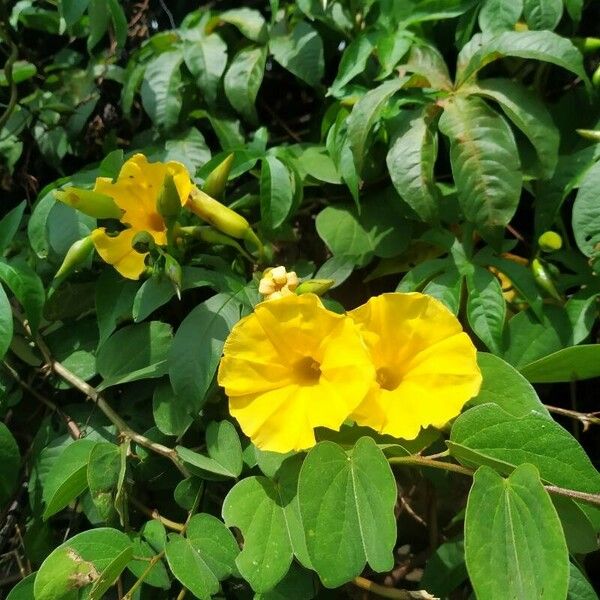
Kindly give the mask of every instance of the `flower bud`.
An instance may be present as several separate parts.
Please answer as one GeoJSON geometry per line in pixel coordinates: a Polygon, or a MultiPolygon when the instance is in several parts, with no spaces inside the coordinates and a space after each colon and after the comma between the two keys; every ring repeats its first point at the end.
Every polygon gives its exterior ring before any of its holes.
{"type": "Polygon", "coordinates": [[[182,269],[179,263],[170,255],[166,253],[165,258],[165,273],[172,282],[175,288],[178,298],[181,299],[182,277],[182,269]]]}
{"type": "Polygon", "coordinates": [[[560,301],[563,300],[543,262],[540,259],[536,258],[531,262],[531,269],[536,283],[553,298],[560,301]]]}
{"type": "Polygon", "coordinates": [[[145,254],[154,248],[155,244],[154,239],[150,233],[146,231],[140,231],[133,237],[132,242],[132,246],[135,251],[141,254],[145,254]]]}
{"type": "Polygon", "coordinates": [[[234,154],[229,154],[207,177],[202,188],[203,191],[210,196],[217,199],[222,198],[225,188],[227,180],[233,164],[234,158],[234,154]]]}
{"type": "Polygon", "coordinates": [[[64,189],[54,191],[54,195],[57,200],[89,216],[99,219],[107,219],[109,218],[118,219],[122,216],[123,212],[111,197],[91,190],[87,190],[74,187],[69,187],[64,189]]]}
{"type": "Polygon", "coordinates": [[[287,272],[284,266],[279,266],[265,270],[259,284],[259,293],[263,296],[265,300],[272,300],[287,296],[294,294],[299,282],[298,278],[295,272],[287,272]]]}
{"type": "Polygon", "coordinates": [[[157,212],[162,216],[168,226],[172,224],[178,217],[181,209],[181,202],[179,194],[174,182],[173,175],[167,171],[157,198],[156,205],[157,212]]]}
{"type": "Polygon", "coordinates": [[[79,266],[85,262],[92,252],[94,248],[94,245],[91,236],[88,236],[73,243],[67,252],[63,261],[59,269],[55,275],[54,279],[64,278],[71,274],[79,266]]]}
{"type": "Polygon", "coordinates": [[[586,139],[591,140],[595,142],[600,142],[600,130],[578,129],[575,131],[581,136],[586,139]]]}
{"type": "Polygon", "coordinates": [[[254,260],[238,242],[230,237],[220,232],[209,226],[198,226],[189,228],[183,227],[179,230],[185,234],[187,233],[204,242],[209,244],[229,246],[234,248],[252,263],[254,260]]]}
{"type": "Polygon", "coordinates": [[[557,233],[553,231],[546,231],[540,236],[538,240],[538,244],[541,250],[548,253],[556,251],[561,249],[562,245],[562,237],[557,233]]]}
{"type": "Polygon", "coordinates": [[[296,290],[296,294],[299,295],[307,293],[311,293],[321,297],[324,294],[334,285],[335,281],[330,279],[313,279],[304,281],[298,286],[296,290]]]}
{"type": "Polygon", "coordinates": [[[216,200],[201,190],[193,188],[185,203],[186,208],[213,226],[219,231],[237,239],[242,239],[254,245],[262,254],[262,244],[254,232],[245,218],[216,200]]]}

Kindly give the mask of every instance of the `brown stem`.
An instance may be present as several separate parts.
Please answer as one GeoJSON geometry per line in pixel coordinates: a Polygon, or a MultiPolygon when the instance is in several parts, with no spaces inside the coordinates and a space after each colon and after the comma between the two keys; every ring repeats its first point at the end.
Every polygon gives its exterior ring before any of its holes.
{"type": "MultiPolygon", "coordinates": [[[[405,464],[413,466],[419,466],[439,469],[470,476],[474,474],[475,470],[452,463],[433,460],[428,457],[424,457],[419,455],[409,455],[411,456],[392,457],[387,460],[391,464],[405,464]]],[[[595,494],[568,489],[553,485],[545,485],[544,487],[548,493],[566,497],[595,506],[600,507],[600,494],[595,494]]]]}
{"type": "Polygon", "coordinates": [[[58,414],[65,423],[70,436],[74,439],[79,439],[83,436],[76,422],[67,414],[53,402],[41,394],[22,379],[20,377],[16,370],[5,361],[3,363],[4,367],[20,386],[28,392],[40,402],[58,414]]]}
{"type": "Polygon", "coordinates": [[[53,358],[49,349],[41,335],[33,335],[26,319],[13,308],[15,314],[38,347],[44,358],[47,367],[69,384],[80,391],[97,406],[116,427],[123,436],[152,451],[169,459],[185,477],[190,477],[189,472],[181,462],[175,450],[151,440],[145,436],[134,431],[112,408],[94,387],[90,385],[67,368],[61,363],[53,358]]]}
{"type": "Polygon", "coordinates": [[[424,590],[419,590],[413,591],[388,587],[373,582],[363,577],[357,577],[352,580],[352,583],[359,588],[382,597],[397,600],[439,600],[424,590]]]}
{"type": "Polygon", "coordinates": [[[185,524],[173,521],[161,515],[160,514],[157,509],[151,509],[132,496],[129,499],[132,504],[145,515],[162,523],[166,527],[178,532],[183,532],[185,529],[185,524]]]}
{"type": "Polygon", "coordinates": [[[547,405],[545,405],[549,412],[566,416],[579,421],[583,424],[584,432],[591,425],[600,425],[600,417],[595,413],[585,413],[573,410],[547,405]]]}

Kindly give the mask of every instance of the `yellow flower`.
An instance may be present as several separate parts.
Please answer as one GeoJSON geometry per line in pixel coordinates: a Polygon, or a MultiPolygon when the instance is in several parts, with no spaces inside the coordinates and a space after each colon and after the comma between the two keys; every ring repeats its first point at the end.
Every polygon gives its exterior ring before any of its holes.
{"type": "Polygon", "coordinates": [[[377,382],[352,416],[358,424],[368,426],[382,433],[405,439],[414,439],[422,427],[433,426],[440,427],[459,414],[464,404],[478,392],[482,379],[476,360],[476,349],[454,315],[438,300],[420,293],[388,293],[371,299],[364,305],[350,312],[349,316],[355,321],[367,346],[377,373],[377,382]]]}
{"type": "Polygon", "coordinates": [[[314,428],[322,426],[337,430],[363,399],[374,381],[375,373],[365,348],[351,319],[327,310],[313,293],[300,296],[291,295],[272,301],[260,303],[253,313],[236,324],[226,342],[217,380],[229,397],[230,412],[238,421],[243,431],[261,449],[279,452],[305,449],[315,445],[314,428]]]}
{"type": "Polygon", "coordinates": [[[116,181],[103,177],[96,178],[94,191],[112,198],[117,206],[123,211],[120,221],[130,227],[114,236],[109,235],[104,228],[95,229],[91,234],[96,250],[105,262],[112,265],[125,277],[131,279],[138,279],[145,268],[145,253],[140,253],[133,249],[132,241],[136,234],[146,230],[152,237],[157,245],[166,245],[166,226],[162,216],[157,211],[156,203],[166,174],[171,174],[182,204],[186,201],[193,186],[185,166],[177,162],[161,162],[149,163],[145,155],[137,154],[124,163],[116,181]]]}

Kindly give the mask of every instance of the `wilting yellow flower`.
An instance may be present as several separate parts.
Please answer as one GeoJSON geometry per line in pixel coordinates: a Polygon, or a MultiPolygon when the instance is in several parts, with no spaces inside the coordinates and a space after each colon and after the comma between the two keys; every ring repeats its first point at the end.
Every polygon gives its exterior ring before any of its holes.
{"type": "Polygon", "coordinates": [[[294,294],[299,283],[299,279],[294,271],[287,272],[284,266],[279,266],[265,270],[259,284],[259,293],[267,300],[273,300],[294,294]]]}
{"type": "Polygon", "coordinates": [[[243,431],[261,449],[279,452],[305,449],[315,445],[314,428],[322,426],[336,430],[363,399],[375,380],[374,368],[352,320],[327,310],[313,293],[300,296],[292,295],[257,305],[255,312],[244,318],[234,326],[224,346],[224,354],[218,371],[218,381],[229,397],[230,412],[238,421],[243,431]]]}
{"type": "Polygon", "coordinates": [[[476,360],[476,349],[454,315],[438,300],[420,293],[390,293],[371,298],[366,304],[348,313],[358,326],[377,372],[377,382],[352,416],[358,424],[368,426],[382,433],[405,439],[414,439],[422,427],[433,426],[440,427],[459,414],[464,404],[478,392],[482,379],[476,360]]]}
{"type": "Polygon", "coordinates": [[[149,163],[144,155],[138,153],[124,163],[116,181],[103,177],[96,178],[94,191],[112,198],[123,213],[119,220],[130,227],[114,235],[109,235],[104,228],[95,229],[91,235],[96,249],[103,260],[111,265],[125,277],[131,279],[138,279],[145,268],[146,253],[140,253],[133,249],[132,242],[137,232],[146,231],[151,235],[157,245],[166,245],[166,226],[162,216],[157,211],[156,203],[166,174],[171,174],[182,204],[186,201],[193,186],[185,166],[177,162],[161,162],[149,163]]]}

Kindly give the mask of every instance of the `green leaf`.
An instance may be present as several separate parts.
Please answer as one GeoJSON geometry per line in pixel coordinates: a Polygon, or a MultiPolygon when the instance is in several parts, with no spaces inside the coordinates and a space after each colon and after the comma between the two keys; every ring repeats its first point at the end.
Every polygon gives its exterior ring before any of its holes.
{"type": "Polygon", "coordinates": [[[170,325],[157,321],[127,326],[114,333],[99,347],[97,355],[97,371],[104,378],[98,389],[105,389],[111,386],[147,378],[156,378],[165,374],[168,368],[167,359],[173,338],[170,325]]]}
{"type": "Polygon", "coordinates": [[[457,269],[452,266],[447,270],[431,279],[423,288],[422,292],[437,299],[445,305],[454,315],[458,314],[460,307],[460,301],[463,284],[463,276],[457,269]]]}
{"type": "Polygon", "coordinates": [[[137,290],[134,296],[132,313],[134,321],[137,323],[144,320],[156,310],[168,302],[177,293],[173,284],[167,277],[154,276],[146,280],[137,290]]]}
{"type": "Polygon", "coordinates": [[[528,311],[523,311],[514,316],[509,322],[508,331],[508,346],[503,357],[507,361],[520,370],[527,365],[543,357],[553,353],[568,345],[571,335],[571,326],[565,311],[559,307],[545,306],[542,320],[538,320],[528,311]]]}
{"type": "Polygon", "coordinates": [[[47,225],[48,218],[51,211],[56,206],[56,201],[54,195],[54,189],[49,189],[46,194],[41,196],[40,200],[36,204],[27,224],[28,239],[34,252],[40,258],[45,258],[48,256],[49,248],[47,225]]]}
{"type": "Polygon", "coordinates": [[[90,0],[88,10],[90,32],[87,43],[88,52],[91,52],[97,45],[104,36],[108,28],[110,19],[110,15],[107,4],[104,0],[90,0]]]}
{"type": "MultiPolygon", "coordinates": [[[[567,595],[567,600],[598,600],[598,597],[591,584],[577,567],[572,562],[570,565],[568,594],[567,595]]],[[[8,597],[7,600],[11,600],[8,597]]]]}
{"type": "Polygon", "coordinates": [[[548,178],[553,174],[558,160],[559,138],[559,133],[548,110],[535,94],[518,82],[507,79],[486,79],[468,87],[466,91],[471,94],[479,95],[497,102],[510,120],[523,132],[535,149],[543,171],[544,178],[548,178]]]}
{"type": "Polygon", "coordinates": [[[478,21],[480,28],[483,32],[496,33],[513,29],[520,17],[523,9],[523,0],[484,0],[478,15],[478,21]]]}
{"type": "Polygon", "coordinates": [[[127,39],[128,23],[124,10],[119,0],[107,0],[108,7],[110,11],[115,34],[116,41],[119,48],[123,48],[127,39]]]}
{"type": "Polygon", "coordinates": [[[234,109],[252,124],[257,122],[255,103],[256,98],[263,79],[267,53],[265,47],[250,47],[240,50],[235,56],[224,77],[224,86],[225,94],[234,109]]]}
{"type": "Polygon", "coordinates": [[[537,360],[531,362],[520,368],[521,373],[530,381],[536,383],[546,383],[567,382],[594,378],[600,376],[600,344],[589,344],[564,348],[537,360]]]}
{"type": "Polygon", "coordinates": [[[207,450],[209,458],[180,446],[175,449],[184,462],[200,470],[199,474],[205,476],[208,472],[221,476],[236,478],[240,476],[243,466],[241,442],[233,424],[228,421],[216,422],[212,421],[207,428],[206,435],[207,450]]]}
{"type": "Polygon", "coordinates": [[[11,305],[3,287],[0,284],[0,360],[4,357],[10,346],[13,335],[13,318],[11,305]]]}
{"type": "Polygon", "coordinates": [[[484,238],[489,241],[494,241],[500,232],[510,221],[518,206],[522,181],[517,148],[512,131],[503,118],[493,111],[481,99],[456,96],[447,103],[439,122],[439,130],[450,139],[450,158],[460,204],[467,220],[475,224],[484,238]]]}
{"type": "Polygon", "coordinates": [[[322,442],[310,450],[302,466],[298,486],[298,496],[308,552],[313,567],[326,587],[333,588],[348,582],[363,571],[366,561],[377,572],[387,571],[393,567],[393,550],[396,540],[396,526],[394,511],[397,494],[396,483],[387,460],[371,438],[365,437],[360,439],[349,454],[332,442],[322,442]]]}
{"type": "Polygon", "coordinates": [[[26,205],[26,201],[23,201],[4,216],[0,221],[0,256],[4,255],[4,252],[12,242],[20,226],[26,205]]]}
{"type": "Polygon", "coordinates": [[[218,366],[224,342],[231,328],[240,319],[240,302],[231,294],[217,294],[194,308],[182,322],[174,337],[169,356],[169,375],[175,394],[197,409],[201,407],[218,366]]]}
{"type": "MultiPolygon", "coordinates": [[[[565,488],[592,493],[600,493],[600,476],[581,446],[570,434],[554,421],[534,412],[520,418],[513,417],[494,404],[487,404],[471,408],[457,418],[453,425],[448,445],[452,454],[465,464],[472,465],[488,464],[503,474],[509,474],[515,466],[530,462],[538,468],[543,481],[565,488]]],[[[580,505],[597,527],[600,522],[598,509],[580,505]]]]}
{"type": "Polygon", "coordinates": [[[83,438],[75,441],[64,449],[60,456],[60,459],[54,462],[44,480],[43,489],[43,499],[45,506],[43,517],[46,520],[66,507],[88,487],[87,476],[87,468],[91,452],[97,442],[83,438]]]}
{"type": "Polygon", "coordinates": [[[285,164],[274,156],[267,155],[263,160],[260,181],[260,189],[261,213],[264,225],[270,229],[275,229],[282,225],[286,218],[288,217],[293,206],[294,195],[291,174],[285,164]]]}
{"type": "Polygon", "coordinates": [[[563,67],[578,76],[585,82],[589,81],[584,69],[582,56],[570,40],[562,37],[550,31],[530,31],[522,32],[508,31],[497,35],[480,34],[473,37],[460,53],[457,62],[457,88],[473,77],[476,73],[488,64],[496,60],[507,56],[544,61],[563,67]]]}
{"type": "Polygon", "coordinates": [[[324,57],[323,44],[320,36],[306,21],[299,21],[290,32],[283,35],[272,35],[269,44],[269,48],[275,60],[282,66],[310,86],[317,86],[320,82],[324,72],[324,57]]]}
{"type": "Polygon", "coordinates": [[[448,596],[462,583],[467,579],[467,573],[465,563],[463,539],[442,543],[427,562],[420,585],[424,589],[436,596],[444,597],[448,596]]]}
{"type": "Polygon", "coordinates": [[[0,506],[4,507],[11,498],[18,482],[21,460],[18,446],[12,434],[5,424],[0,421],[0,463],[2,466],[2,475],[0,478],[0,506]]]}
{"type": "Polygon", "coordinates": [[[302,568],[293,562],[290,569],[283,579],[271,590],[267,592],[256,594],[253,600],[310,600],[316,596],[318,589],[318,585],[312,572],[302,568]]]}
{"type": "Polygon", "coordinates": [[[225,579],[234,572],[234,562],[238,552],[237,544],[230,531],[217,518],[207,514],[196,514],[189,520],[185,538],[177,534],[170,534],[166,547],[166,557],[170,568],[177,579],[197,597],[203,600],[208,599],[219,591],[219,581],[225,579]]]}
{"type": "Polygon", "coordinates": [[[40,322],[45,301],[45,293],[44,286],[40,278],[37,274],[24,260],[14,261],[10,263],[0,260],[0,280],[10,288],[16,298],[22,306],[29,322],[32,332],[36,333],[40,322]]]}
{"type": "Polygon", "coordinates": [[[172,129],[178,122],[182,106],[181,85],[182,85],[180,68],[183,61],[183,54],[178,49],[162,53],[148,63],[144,73],[141,91],[142,105],[152,120],[159,128],[167,130],[172,129]]]}
{"type": "Polygon", "coordinates": [[[506,306],[499,280],[483,267],[475,266],[474,271],[466,275],[467,291],[467,317],[470,325],[474,332],[485,344],[489,350],[497,354],[501,352],[503,345],[504,326],[506,315],[506,306]]]}
{"type": "Polygon", "coordinates": [[[580,186],[573,205],[572,222],[572,227],[577,245],[583,254],[589,257],[594,257],[600,254],[600,206],[597,200],[597,194],[600,184],[600,162],[596,162],[586,173],[580,186]]]}
{"type": "Polygon", "coordinates": [[[387,101],[409,80],[408,76],[388,81],[369,91],[355,104],[348,119],[348,137],[355,165],[358,173],[361,173],[368,148],[367,143],[369,133],[377,121],[387,101]]]}
{"type": "Polygon", "coordinates": [[[118,445],[102,442],[95,445],[90,452],[87,468],[87,482],[92,499],[102,518],[106,521],[115,513],[115,499],[118,493],[122,477],[122,454],[118,445]]]}
{"type": "Polygon", "coordinates": [[[185,64],[195,78],[197,87],[201,90],[209,106],[213,106],[216,100],[220,81],[227,65],[227,45],[216,33],[206,36],[199,36],[198,39],[186,40],[183,50],[185,64]]]}
{"type": "Polygon", "coordinates": [[[105,269],[97,281],[95,300],[96,310],[99,332],[99,343],[103,344],[121,322],[130,319],[132,315],[132,306],[139,286],[138,282],[126,280],[113,269],[105,269]]]}
{"type": "Polygon", "coordinates": [[[548,494],[541,483],[537,469],[532,464],[525,464],[518,467],[508,478],[504,479],[488,467],[482,467],[476,472],[468,501],[465,520],[465,555],[469,576],[478,600],[504,600],[508,598],[544,598],[548,600],[564,600],[568,589],[569,569],[568,552],[560,521],[548,494]]]}
{"type": "Polygon", "coordinates": [[[340,61],[336,77],[331,87],[328,92],[329,95],[338,96],[342,95],[343,88],[355,77],[363,72],[366,67],[367,61],[375,46],[375,39],[373,35],[366,34],[360,35],[349,44],[345,50],[340,61]]]}
{"type": "Polygon", "coordinates": [[[80,597],[80,590],[92,586],[89,595],[90,600],[101,598],[103,593],[113,584],[132,556],[132,547],[129,538],[123,533],[115,529],[107,528],[96,528],[78,534],[55,549],[43,562],[37,574],[34,585],[34,595],[36,600],[76,600],[80,597]]]}
{"type": "Polygon", "coordinates": [[[155,389],[153,396],[153,415],[157,428],[164,434],[178,437],[185,433],[193,421],[191,414],[193,408],[176,396],[169,382],[163,380],[155,389]]]}
{"type": "Polygon", "coordinates": [[[469,401],[469,405],[492,403],[496,404],[508,413],[516,417],[527,416],[532,411],[551,418],[546,408],[539,399],[535,390],[525,377],[510,365],[499,357],[486,353],[478,352],[477,361],[482,373],[483,381],[478,395],[469,401]]]}
{"type": "Polygon", "coordinates": [[[147,560],[133,560],[128,563],[127,568],[138,578],[144,574],[144,583],[148,585],[166,590],[170,588],[171,584],[170,578],[163,560],[156,562],[150,571],[146,573],[148,566],[148,560],[154,557],[166,547],[167,536],[164,525],[158,521],[154,520],[148,522],[141,528],[140,533],[132,538],[133,546],[133,556],[142,558],[147,560]]]}
{"type": "Polygon", "coordinates": [[[407,63],[404,66],[408,72],[414,73],[425,79],[432,88],[444,90],[451,90],[453,86],[444,57],[437,48],[422,41],[420,41],[412,45],[407,63]]]}
{"type": "Polygon", "coordinates": [[[227,525],[238,527],[244,537],[243,548],[236,561],[240,574],[247,580],[255,592],[267,592],[282,580],[291,565],[294,553],[305,564],[307,561],[304,534],[301,528],[296,495],[297,481],[300,464],[297,456],[287,459],[278,470],[278,481],[273,481],[265,477],[249,477],[240,481],[230,490],[223,503],[222,515],[227,525]]]}
{"type": "Polygon", "coordinates": [[[34,584],[37,572],[33,572],[28,575],[17,583],[8,593],[5,600],[35,600],[34,593],[34,584]]]}
{"type": "Polygon", "coordinates": [[[237,27],[244,36],[253,41],[261,43],[266,42],[267,36],[267,29],[265,19],[258,10],[243,7],[228,10],[218,15],[218,20],[231,24],[237,27]]]}
{"type": "Polygon", "coordinates": [[[165,151],[163,156],[161,157],[162,161],[178,161],[185,165],[189,172],[193,174],[204,164],[210,160],[211,156],[210,150],[202,133],[196,127],[192,127],[177,136],[172,136],[165,143],[165,151]]]}
{"type": "Polygon", "coordinates": [[[90,0],[60,0],[59,5],[61,14],[66,23],[67,27],[71,27],[79,21],[86,11],[90,0]]]}
{"type": "Polygon", "coordinates": [[[435,222],[438,218],[439,193],[435,184],[434,167],[437,156],[438,144],[437,133],[432,129],[427,113],[419,112],[411,119],[406,119],[405,125],[397,134],[389,149],[386,160],[388,170],[395,188],[403,199],[424,222],[435,222]]]}
{"type": "Polygon", "coordinates": [[[523,16],[530,30],[553,30],[558,24],[561,19],[563,12],[563,0],[524,0],[523,5],[523,16]]]}
{"type": "Polygon", "coordinates": [[[406,220],[396,213],[391,205],[383,200],[375,200],[365,205],[359,216],[353,207],[339,205],[326,207],[316,217],[316,228],[319,235],[335,256],[350,257],[363,264],[367,262],[375,255],[384,257],[398,254],[407,246],[409,239],[409,226],[406,220]]]}

